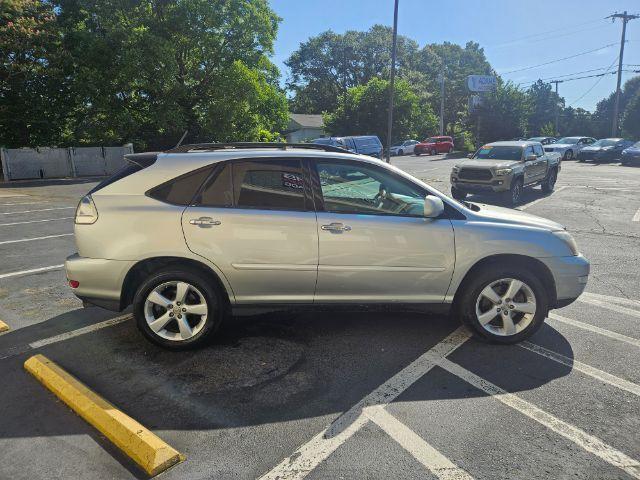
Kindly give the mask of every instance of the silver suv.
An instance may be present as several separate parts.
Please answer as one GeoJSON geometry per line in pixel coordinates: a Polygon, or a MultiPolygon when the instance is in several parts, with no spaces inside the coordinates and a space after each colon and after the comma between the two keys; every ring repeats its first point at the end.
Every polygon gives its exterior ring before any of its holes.
{"type": "Polygon", "coordinates": [[[119,311],[131,305],[138,327],[149,340],[168,348],[182,348],[202,343],[234,309],[245,306],[306,306],[396,304],[427,304],[437,310],[450,310],[482,338],[501,343],[513,343],[528,337],[539,328],[550,310],[572,303],[585,289],[590,263],[580,254],[572,237],[557,223],[515,210],[459,203],[399,169],[366,156],[350,154],[332,146],[267,144],[207,144],[182,146],[169,152],[127,155],[129,166],[95,188],[79,202],[74,224],[78,252],[66,260],[67,278],[79,299],[119,311]]]}

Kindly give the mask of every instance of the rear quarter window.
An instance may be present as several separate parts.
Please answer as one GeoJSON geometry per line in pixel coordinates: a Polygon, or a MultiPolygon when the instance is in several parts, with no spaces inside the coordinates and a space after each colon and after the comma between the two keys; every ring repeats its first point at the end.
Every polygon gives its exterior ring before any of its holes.
{"type": "Polygon", "coordinates": [[[163,202],[175,205],[189,205],[192,201],[203,183],[211,173],[212,168],[208,166],[188,173],[166,182],[148,191],[147,194],[150,197],[163,202]]]}

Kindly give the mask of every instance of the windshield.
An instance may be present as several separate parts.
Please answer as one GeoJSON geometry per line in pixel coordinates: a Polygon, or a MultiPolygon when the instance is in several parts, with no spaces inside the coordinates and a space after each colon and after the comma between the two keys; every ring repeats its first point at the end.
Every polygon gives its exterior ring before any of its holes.
{"type": "Polygon", "coordinates": [[[606,139],[602,139],[593,143],[592,146],[603,147],[613,146],[617,144],[619,142],[615,140],[606,139]]]}
{"type": "Polygon", "coordinates": [[[475,159],[502,160],[510,160],[519,161],[522,157],[522,147],[518,146],[482,146],[476,153],[473,158],[475,159]]]}
{"type": "Polygon", "coordinates": [[[430,137],[423,141],[423,143],[436,143],[436,139],[432,137],[430,137]]]}
{"type": "Polygon", "coordinates": [[[561,144],[576,144],[580,139],[580,137],[564,137],[557,141],[556,143],[561,144]]]}

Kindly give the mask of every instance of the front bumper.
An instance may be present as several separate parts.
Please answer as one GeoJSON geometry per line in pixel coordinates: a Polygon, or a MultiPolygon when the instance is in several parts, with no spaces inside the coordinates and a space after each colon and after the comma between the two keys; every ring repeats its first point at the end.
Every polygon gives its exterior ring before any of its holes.
{"type": "Polygon", "coordinates": [[[65,262],[67,280],[74,280],[80,283],[77,288],[72,289],[74,294],[83,301],[114,310],[120,310],[120,299],[125,276],[136,262],[104,259],[98,259],[82,257],[76,253],[68,257],[65,262]]]}
{"type": "Polygon", "coordinates": [[[454,187],[458,190],[467,193],[499,193],[509,191],[511,186],[512,176],[499,177],[495,177],[490,180],[483,181],[479,180],[470,180],[460,179],[457,174],[452,174],[450,178],[451,184],[454,187]]]}
{"type": "Polygon", "coordinates": [[[539,258],[550,270],[554,278],[556,290],[556,303],[555,308],[559,308],[568,305],[577,299],[582,293],[586,287],[590,270],[590,264],[588,260],[580,254],[576,256],[539,258]]]}

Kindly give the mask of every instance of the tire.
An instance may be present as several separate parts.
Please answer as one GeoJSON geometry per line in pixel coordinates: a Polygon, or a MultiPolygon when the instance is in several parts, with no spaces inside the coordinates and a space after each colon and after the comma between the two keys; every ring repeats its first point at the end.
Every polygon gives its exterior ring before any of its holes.
{"type": "Polygon", "coordinates": [[[397,155],[400,156],[404,155],[404,151],[403,150],[399,150],[397,155]]]}
{"type": "Polygon", "coordinates": [[[512,181],[509,191],[505,192],[504,197],[507,204],[512,207],[516,206],[519,204],[522,197],[523,189],[524,187],[522,178],[519,178],[512,181]]]}
{"type": "Polygon", "coordinates": [[[541,186],[544,193],[549,193],[553,192],[557,178],[557,168],[552,168],[548,175],[544,180],[541,186]]]}
{"type": "Polygon", "coordinates": [[[430,155],[432,155],[432,156],[437,154],[437,150],[435,149],[431,149],[430,151],[430,155]]]}
{"type": "Polygon", "coordinates": [[[464,289],[457,300],[456,310],[464,324],[478,337],[490,342],[504,344],[513,344],[528,338],[540,328],[548,313],[549,303],[548,294],[541,280],[525,267],[519,268],[496,264],[491,268],[483,268],[475,273],[459,287],[464,289]],[[515,292],[515,300],[507,296],[512,285],[515,292]],[[507,307],[505,315],[505,304],[507,307]]]}
{"type": "Polygon", "coordinates": [[[176,266],[164,268],[149,275],[137,289],[133,302],[133,312],[137,327],[148,340],[166,349],[181,350],[200,346],[210,339],[223,321],[226,305],[218,288],[197,271],[176,266]],[[184,289],[185,283],[189,287],[185,291],[184,302],[177,302],[178,288],[184,289]],[[161,306],[157,299],[163,298],[162,305],[166,299],[170,302],[169,308],[161,306]],[[196,313],[185,313],[187,308],[192,308],[196,313]],[[149,325],[156,321],[157,331],[149,325]],[[156,300],[149,300],[152,294],[156,300]],[[204,309],[200,306],[204,303],[204,309]]]}
{"type": "Polygon", "coordinates": [[[422,153],[418,151],[414,151],[414,155],[416,156],[420,156],[421,154],[422,153]]]}
{"type": "Polygon", "coordinates": [[[566,151],[563,158],[565,160],[570,160],[574,158],[573,150],[570,149],[566,151]]]}
{"type": "Polygon", "coordinates": [[[455,187],[451,187],[451,194],[454,199],[461,201],[465,200],[467,193],[460,190],[455,187]]]}

